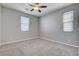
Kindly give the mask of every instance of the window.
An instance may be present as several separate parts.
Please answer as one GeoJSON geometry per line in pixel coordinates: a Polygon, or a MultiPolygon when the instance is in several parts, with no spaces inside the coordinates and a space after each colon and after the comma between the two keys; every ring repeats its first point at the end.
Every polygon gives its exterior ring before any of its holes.
{"type": "Polygon", "coordinates": [[[29,29],[30,19],[26,17],[21,16],[21,31],[29,31],[29,29]]]}
{"type": "Polygon", "coordinates": [[[68,11],[70,12],[65,12],[63,15],[63,31],[66,32],[72,32],[73,30],[73,11],[68,11]]]}

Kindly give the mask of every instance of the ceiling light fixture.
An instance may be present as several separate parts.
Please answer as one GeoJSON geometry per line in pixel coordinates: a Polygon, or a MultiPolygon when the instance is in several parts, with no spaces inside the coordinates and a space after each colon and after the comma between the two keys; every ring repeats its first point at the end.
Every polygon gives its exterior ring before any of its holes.
{"type": "Polygon", "coordinates": [[[39,5],[35,5],[34,8],[34,10],[39,10],[39,5]]]}
{"type": "Polygon", "coordinates": [[[32,11],[36,10],[41,13],[41,8],[47,8],[47,6],[43,5],[41,7],[39,3],[35,3],[34,5],[30,4],[28,5],[32,7],[34,7],[29,11],[33,12],[32,11]]]}
{"type": "Polygon", "coordinates": [[[39,7],[35,6],[37,7],[34,7],[34,10],[39,10],[39,7]]]}

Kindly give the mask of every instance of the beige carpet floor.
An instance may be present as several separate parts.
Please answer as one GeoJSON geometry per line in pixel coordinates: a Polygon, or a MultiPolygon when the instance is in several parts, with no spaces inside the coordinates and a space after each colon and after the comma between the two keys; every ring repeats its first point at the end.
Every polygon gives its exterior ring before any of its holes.
{"type": "Polygon", "coordinates": [[[3,45],[0,47],[0,56],[73,56],[77,55],[77,50],[78,52],[77,48],[72,47],[63,45],[53,42],[41,39],[36,39],[32,40],[28,40],[21,42],[11,44],[3,45]]]}

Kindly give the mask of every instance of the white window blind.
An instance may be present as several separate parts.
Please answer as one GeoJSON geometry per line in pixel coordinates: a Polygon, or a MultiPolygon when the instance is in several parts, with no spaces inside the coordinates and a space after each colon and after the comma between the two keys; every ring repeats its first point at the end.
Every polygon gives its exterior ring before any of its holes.
{"type": "Polygon", "coordinates": [[[21,31],[29,31],[29,29],[30,19],[26,17],[22,16],[21,17],[21,31]]]}
{"type": "Polygon", "coordinates": [[[73,11],[68,11],[70,12],[65,12],[63,15],[63,31],[66,32],[72,32],[73,30],[73,19],[74,21],[73,16],[73,11]]]}

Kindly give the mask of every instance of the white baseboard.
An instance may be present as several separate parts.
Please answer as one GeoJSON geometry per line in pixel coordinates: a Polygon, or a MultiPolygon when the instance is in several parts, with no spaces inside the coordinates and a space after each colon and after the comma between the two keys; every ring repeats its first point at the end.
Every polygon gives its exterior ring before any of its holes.
{"type": "Polygon", "coordinates": [[[55,42],[60,44],[72,47],[77,48],[79,49],[79,46],[69,44],[62,42],[56,41],[49,38],[43,37],[40,38],[48,41],[50,41],[55,42]]]}
{"type": "Polygon", "coordinates": [[[61,44],[61,45],[65,45],[70,46],[75,48],[79,48],[79,46],[69,44],[62,42],[56,41],[49,38],[43,37],[40,38],[38,37],[34,38],[32,38],[19,40],[13,41],[2,43],[0,45],[1,47],[3,45],[15,43],[28,40],[39,39],[43,39],[49,41],[55,42],[61,44]]]}
{"type": "Polygon", "coordinates": [[[20,42],[28,40],[38,39],[40,39],[36,37],[36,38],[25,39],[13,41],[2,43],[1,42],[0,46],[4,45],[9,44],[20,42]]]}

